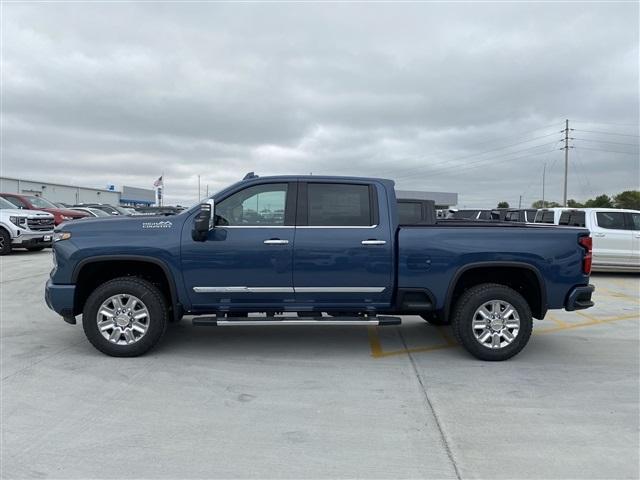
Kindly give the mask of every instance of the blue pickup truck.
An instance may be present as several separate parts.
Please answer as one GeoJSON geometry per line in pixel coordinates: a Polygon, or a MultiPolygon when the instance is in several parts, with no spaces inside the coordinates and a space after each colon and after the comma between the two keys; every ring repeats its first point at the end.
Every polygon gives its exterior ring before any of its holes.
{"type": "Polygon", "coordinates": [[[419,315],[432,324],[450,324],[459,342],[473,355],[484,360],[506,360],[519,352],[529,340],[533,318],[543,319],[548,309],[576,310],[591,307],[594,287],[588,283],[591,265],[591,239],[587,229],[491,222],[435,221],[431,224],[399,222],[393,181],[370,178],[303,176],[258,177],[251,174],[201,204],[174,216],[113,218],[64,223],[54,233],[54,267],[46,286],[46,303],[72,325],[80,313],[87,338],[97,349],[111,356],[138,356],[158,343],[170,322],[192,315],[194,325],[259,325],[268,324],[391,325],[400,323],[399,315],[419,315]]]}

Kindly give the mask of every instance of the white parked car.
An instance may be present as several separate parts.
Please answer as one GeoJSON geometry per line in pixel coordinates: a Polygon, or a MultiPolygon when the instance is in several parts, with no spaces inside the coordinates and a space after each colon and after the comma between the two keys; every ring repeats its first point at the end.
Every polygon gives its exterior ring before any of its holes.
{"type": "Polygon", "coordinates": [[[0,197],[0,255],[5,255],[11,252],[12,248],[25,248],[31,251],[41,250],[46,247],[51,245],[54,227],[54,216],[46,212],[35,210],[18,209],[15,205],[0,197]]]}
{"type": "Polygon", "coordinates": [[[590,230],[593,241],[593,271],[640,271],[640,211],[623,209],[599,208],[565,208],[557,208],[541,209],[536,213],[535,223],[545,223],[559,225],[585,227],[590,230]]]}

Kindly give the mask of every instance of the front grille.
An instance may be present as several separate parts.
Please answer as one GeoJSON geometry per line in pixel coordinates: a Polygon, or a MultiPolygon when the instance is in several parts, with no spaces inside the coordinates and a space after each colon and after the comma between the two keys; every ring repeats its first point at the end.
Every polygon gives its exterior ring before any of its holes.
{"type": "Polygon", "coordinates": [[[48,231],[53,230],[54,226],[54,218],[37,218],[33,219],[27,219],[28,228],[33,231],[48,231]]]}

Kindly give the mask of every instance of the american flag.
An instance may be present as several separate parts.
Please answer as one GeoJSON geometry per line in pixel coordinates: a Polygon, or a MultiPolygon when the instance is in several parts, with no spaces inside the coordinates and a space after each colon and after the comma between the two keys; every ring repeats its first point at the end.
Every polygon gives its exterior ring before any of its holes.
{"type": "Polygon", "coordinates": [[[163,184],[163,176],[160,176],[155,182],[154,180],[153,186],[155,187],[162,186],[163,184]]]}

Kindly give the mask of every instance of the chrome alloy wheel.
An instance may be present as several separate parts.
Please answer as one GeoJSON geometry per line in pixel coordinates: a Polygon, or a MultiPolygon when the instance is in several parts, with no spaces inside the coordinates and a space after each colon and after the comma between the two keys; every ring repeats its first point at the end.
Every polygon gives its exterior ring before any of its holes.
{"type": "Polygon", "coordinates": [[[119,294],[110,297],[102,303],[98,310],[97,319],[97,326],[102,336],[111,342],[120,345],[130,345],[136,343],[145,335],[148,330],[150,317],[149,312],[145,304],[138,298],[129,294],[119,294]]]}
{"type": "Polygon", "coordinates": [[[520,318],[515,308],[508,302],[501,300],[490,300],[479,307],[476,311],[473,317],[473,332],[477,341],[486,348],[495,349],[503,348],[511,344],[517,336],[520,328],[520,318]]]}

